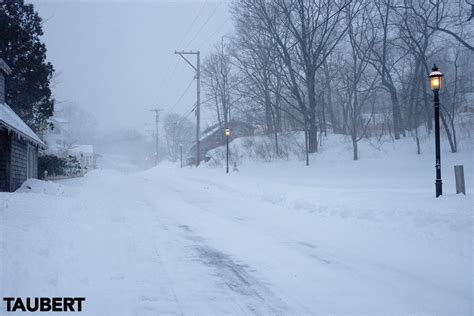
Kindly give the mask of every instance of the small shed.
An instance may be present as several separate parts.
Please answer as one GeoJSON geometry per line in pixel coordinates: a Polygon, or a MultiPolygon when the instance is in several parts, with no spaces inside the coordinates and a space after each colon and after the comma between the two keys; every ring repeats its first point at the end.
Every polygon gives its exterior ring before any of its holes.
{"type": "Polygon", "coordinates": [[[41,140],[28,126],[5,102],[5,77],[11,74],[11,70],[1,57],[0,60],[0,191],[12,192],[19,188],[24,181],[29,178],[38,178],[38,149],[47,147],[41,140]]]}

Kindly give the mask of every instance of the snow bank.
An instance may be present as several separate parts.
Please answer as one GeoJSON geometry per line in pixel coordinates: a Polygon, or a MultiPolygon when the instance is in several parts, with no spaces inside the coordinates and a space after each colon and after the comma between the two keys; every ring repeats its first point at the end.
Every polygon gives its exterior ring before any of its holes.
{"type": "Polygon", "coordinates": [[[20,188],[15,191],[18,193],[33,193],[51,195],[64,195],[64,187],[60,184],[56,182],[48,181],[44,181],[36,179],[29,179],[24,182],[20,188]]]}
{"type": "MultiPolygon", "coordinates": [[[[304,132],[290,132],[278,135],[279,152],[277,156],[274,136],[261,135],[232,139],[229,146],[231,166],[235,161],[239,165],[258,162],[287,161],[296,160],[305,161],[304,132]]],[[[418,159],[414,132],[407,132],[407,136],[399,140],[395,140],[389,136],[365,138],[358,142],[358,152],[360,160],[373,158],[393,160],[400,158],[404,161],[410,157],[414,160],[418,159]]],[[[318,152],[310,155],[312,161],[320,161],[324,160],[330,163],[344,163],[353,159],[352,143],[349,135],[331,135],[320,137],[318,152]]],[[[471,131],[474,123],[474,113],[463,113],[456,118],[458,149],[462,157],[474,151],[474,136],[471,131]]],[[[422,155],[434,155],[434,133],[429,134],[423,126],[419,131],[420,146],[422,155]]],[[[226,146],[221,146],[206,153],[210,158],[209,162],[202,165],[212,168],[222,166],[226,159],[226,146]]],[[[442,155],[451,154],[447,136],[442,130],[442,155]]]]}

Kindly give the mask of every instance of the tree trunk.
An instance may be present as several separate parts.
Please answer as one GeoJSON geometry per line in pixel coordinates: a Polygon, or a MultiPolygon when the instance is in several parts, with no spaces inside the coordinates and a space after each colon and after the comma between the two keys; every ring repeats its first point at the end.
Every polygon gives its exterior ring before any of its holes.
{"type": "Polygon", "coordinates": [[[358,144],[357,139],[353,136],[352,136],[353,152],[353,160],[358,160],[358,144]]]}
{"type": "Polygon", "coordinates": [[[265,115],[266,127],[266,131],[267,135],[271,135],[272,134],[274,130],[273,125],[272,112],[272,108],[270,99],[268,93],[265,93],[265,115]]]}
{"type": "Polygon", "coordinates": [[[314,108],[309,110],[310,114],[308,130],[308,149],[309,153],[314,153],[318,151],[318,136],[317,138],[318,131],[317,126],[315,121],[316,119],[315,114],[315,110],[314,108]]]}
{"type": "Polygon", "coordinates": [[[279,106],[275,108],[276,115],[275,122],[275,131],[281,133],[283,129],[282,128],[282,113],[279,107],[279,106]]]}
{"type": "Polygon", "coordinates": [[[456,153],[457,150],[453,141],[453,139],[444,115],[441,110],[440,112],[440,116],[445,130],[447,135],[450,146],[452,153],[456,153]]]}
{"type": "Polygon", "coordinates": [[[306,85],[308,97],[309,123],[308,135],[308,139],[309,143],[308,142],[309,153],[314,153],[318,151],[318,140],[317,135],[318,133],[316,121],[316,107],[315,84],[315,80],[314,75],[307,74],[307,81],[306,85]]]}
{"type": "MultiPolygon", "coordinates": [[[[280,133],[283,131],[282,124],[281,119],[282,121],[281,114],[281,106],[280,108],[281,102],[281,96],[279,92],[277,93],[275,93],[275,99],[274,110],[273,112],[275,115],[274,127],[276,132],[280,133]]],[[[281,87],[280,90],[278,91],[281,91],[281,87]]],[[[278,79],[276,80],[281,80],[279,79],[278,79]]]]}
{"type": "Polygon", "coordinates": [[[326,79],[327,87],[326,92],[327,90],[327,108],[329,116],[329,117],[332,127],[334,133],[338,133],[340,132],[339,123],[335,115],[333,107],[332,99],[331,80],[329,72],[329,68],[326,59],[323,65],[324,65],[324,70],[326,79]]]}
{"type": "Polygon", "coordinates": [[[429,100],[428,96],[427,85],[425,81],[421,81],[420,84],[422,85],[422,89],[425,112],[426,115],[424,119],[425,119],[426,123],[427,123],[428,133],[432,133],[431,132],[433,128],[433,118],[432,114],[433,112],[431,109],[429,100]]]}
{"type": "Polygon", "coordinates": [[[451,126],[453,134],[453,141],[454,149],[455,151],[453,152],[457,152],[457,140],[456,131],[454,123],[454,120],[451,120],[451,126]]]}
{"type": "Polygon", "coordinates": [[[305,119],[304,134],[305,148],[305,152],[306,166],[309,166],[309,144],[308,129],[308,125],[306,117],[305,119]]]}
{"type": "Polygon", "coordinates": [[[280,154],[279,149],[278,136],[278,132],[276,126],[276,116],[273,110],[272,109],[271,114],[273,122],[275,128],[273,128],[273,132],[275,143],[275,148],[276,154],[279,158],[280,154]]]}
{"type": "Polygon", "coordinates": [[[416,104],[415,98],[418,93],[416,93],[420,90],[418,90],[419,87],[418,82],[420,78],[419,74],[420,64],[419,60],[417,59],[415,67],[413,79],[414,79],[411,85],[410,84],[408,103],[407,126],[410,130],[417,127],[415,122],[417,121],[415,117],[417,114],[415,108],[416,107],[415,102],[416,104]]]}
{"type": "Polygon", "coordinates": [[[327,136],[327,130],[325,114],[325,106],[324,93],[322,96],[322,103],[321,101],[322,109],[322,128],[324,132],[324,136],[327,136]]]}
{"type": "Polygon", "coordinates": [[[417,149],[417,154],[419,155],[421,154],[421,150],[419,137],[418,132],[418,127],[415,127],[415,134],[417,149]]]}
{"type": "Polygon", "coordinates": [[[397,93],[394,87],[390,86],[388,86],[392,104],[392,110],[393,126],[394,138],[398,140],[399,138],[400,140],[401,123],[400,112],[400,108],[397,93]]]}

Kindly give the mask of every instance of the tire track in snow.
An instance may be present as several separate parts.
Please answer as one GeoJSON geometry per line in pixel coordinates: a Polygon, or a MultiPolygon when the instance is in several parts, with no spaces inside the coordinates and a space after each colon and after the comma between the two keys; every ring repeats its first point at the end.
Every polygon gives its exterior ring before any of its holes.
{"type": "Polygon", "coordinates": [[[187,225],[177,225],[184,233],[187,238],[195,243],[194,248],[197,254],[197,260],[198,260],[213,270],[215,275],[236,295],[235,299],[238,304],[245,304],[245,309],[256,315],[266,315],[270,314],[279,315],[284,314],[287,309],[284,305],[283,301],[279,298],[266,286],[250,273],[248,266],[238,263],[230,256],[220,251],[205,244],[203,238],[199,236],[187,225]]]}

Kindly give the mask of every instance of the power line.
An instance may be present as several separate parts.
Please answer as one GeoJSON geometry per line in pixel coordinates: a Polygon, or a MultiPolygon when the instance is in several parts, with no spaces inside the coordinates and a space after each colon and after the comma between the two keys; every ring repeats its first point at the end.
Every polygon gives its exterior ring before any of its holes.
{"type": "Polygon", "coordinates": [[[186,31],[183,37],[182,38],[181,42],[179,43],[178,47],[181,46],[191,30],[194,25],[200,16],[202,12],[208,1],[209,0],[206,0],[201,7],[193,20],[186,31]]]}
{"type": "Polygon", "coordinates": [[[220,6],[222,4],[223,0],[221,0],[214,8],[214,9],[208,17],[207,19],[197,32],[195,34],[191,40],[190,40],[186,46],[187,47],[191,46],[190,45],[204,28],[210,20],[213,17],[217,10],[220,6]]]}
{"type": "Polygon", "coordinates": [[[204,44],[208,42],[220,31],[222,31],[222,29],[230,20],[231,19],[226,19],[212,34],[203,41],[198,44],[197,47],[201,47],[204,44]]]}
{"type": "Polygon", "coordinates": [[[170,108],[166,109],[166,110],[168,113],[177,106],[186,94],[190,88],[193,82],[194,82],[194,78],[191,79],[193,80],[191,80],[186,88],[177,100],[170,108]]]}
{"type": "MultiPolygon", "coordinates": [[[[162,87],[163,91],[166,91],[178,67],[179,63],[177,59],[174,64],[170,63],[168,68],[166,72],[163,73],[163,76],[160,82],[159,86],[162,87]],[[172,68],[172,72],[170,74],[170,72],[172,68]],[[168,79],[166,82],[164,81],[168,79]]],[[[191,30],[194,25],[200,16],[208,1],[209,0],[205,0],[203,4],[200,8],[198,12],[184,34],[180,43],[178,46],[181,46],[191,30]]]]}
{"type": "Polygon", "coordinates": [[[196,109],[196,103],[194,103],[192,109],[191,107],[191,111],[188,112],[183,118],[183,120],[188,118],[190,114],[194,112],[196,109]]]}

